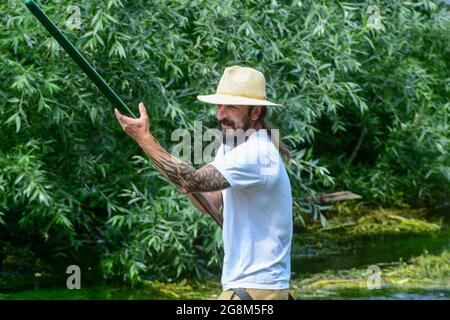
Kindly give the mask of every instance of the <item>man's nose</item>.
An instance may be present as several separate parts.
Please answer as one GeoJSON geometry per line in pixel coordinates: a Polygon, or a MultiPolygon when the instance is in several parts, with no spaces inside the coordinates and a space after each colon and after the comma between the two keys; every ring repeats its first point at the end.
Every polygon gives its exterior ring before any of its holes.
{"type": "Polygon", "coordinates": [[[218,121],[219,119],[219,121],[226,117],[226,107],[223,105],[217,105],[216,108],[216,117],[218,121]]]}

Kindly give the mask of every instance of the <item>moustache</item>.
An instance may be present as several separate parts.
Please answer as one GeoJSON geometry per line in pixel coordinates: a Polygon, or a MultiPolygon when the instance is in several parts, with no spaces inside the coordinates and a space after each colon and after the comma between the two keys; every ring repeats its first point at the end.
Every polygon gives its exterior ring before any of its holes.
{"type": "Polygon", "coordinates": [[[231,126],[234,128],[235,127],[235,123],[233,121],[225,119],[224,119],[220,121],[219,122],[220,125],[231,126]]]}

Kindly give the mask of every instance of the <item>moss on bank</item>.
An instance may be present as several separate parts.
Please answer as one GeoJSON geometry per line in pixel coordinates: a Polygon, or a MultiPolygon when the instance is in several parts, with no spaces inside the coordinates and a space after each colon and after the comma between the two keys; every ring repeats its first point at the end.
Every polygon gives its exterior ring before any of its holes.
{"type": "Polygon", "coordinates": [[[396,209],[371,206],[364,203],[353,204],[349,203],[340,203],[331,210],[325,213],[328,219],[326,227],[322,227],[320,224],[309,221],[305,227],[301,227],[295,233],[294,250],[300,258],[306,258],[337,255],[352,252],[355,248],[358,242],[362,239],[387,235],[430,234],[436,234],[443,230],[444,226],[443,219],[432,217],[429,209],[424,208],[416,209],[406,208],[396,209]]]}
{"type": "Polygon", "coordinates": [[[330,233],[348,236],[355,236],[376,235],[390,233],[428,233],[437,232],[441,230],[443,223],[442,219],[430,221],[429,209],[425,208],[414,209],[410,208],[405,208],[397,209],[368,206],[363,203],[353,205],[346,203],[342,203],[337,205],[328,213],[329,217],[327,225],[324,229],[316,224],[307,227],[307,231],[311,233],[330,233]]]}
{"type": "Polygon", "coordinates": [[[306,278],[295,280],[292,285],[292,292],[296,298],[329,298],[342,296],[343,291],[358,291],[359,295],[374,296],[379,294],[378,290],[391,291],[400,291],[405,292],[413,290],[437,289],[447,292],[450,296],[450,254],[447,250],[438,255],[430,255],[427,252],[406,262],[401,261],[387,264],[380,263],[373,265],[379,268],[380,274],[380,287],[370,290],[367,285],[373,285],[372,278],[368,278],[375,274],[367,268],[353,268],[349,270],[343,270],[335,272],[329,271],[314,275],[306,278]]]}

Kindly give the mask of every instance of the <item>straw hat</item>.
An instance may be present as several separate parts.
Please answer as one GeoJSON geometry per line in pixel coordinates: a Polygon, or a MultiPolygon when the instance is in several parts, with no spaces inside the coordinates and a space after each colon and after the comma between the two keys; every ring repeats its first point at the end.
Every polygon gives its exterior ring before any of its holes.
{"type": "Polygon", "coordinates": [[[273,106],[283,106],[266,100],[266,84],[264,75],[260,72],[252,68],[236,66],[226,67],[216,90],[216,94],[206,95],[201,95],[197,96],[197,99],[203,102],[212,104],[233,105],[250,105],[254,106],[258,105],[273,106]]]}

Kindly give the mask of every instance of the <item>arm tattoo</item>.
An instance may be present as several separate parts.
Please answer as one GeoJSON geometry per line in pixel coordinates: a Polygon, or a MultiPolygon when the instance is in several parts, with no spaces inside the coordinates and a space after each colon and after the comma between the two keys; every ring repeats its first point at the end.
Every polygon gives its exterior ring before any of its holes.
{"type": "Polygon", "coordinates": [[[161,171],[165,173],[170,180],[178,186],[182,187],[188,192],[204,192],[217,191],[228,188],[230,185],[220,172],[216,168],[211,165],[207,165],[197,170],[185,162],[168,155],[165,157],[161,155],[153,158],[155,164],[161,171]]]}

